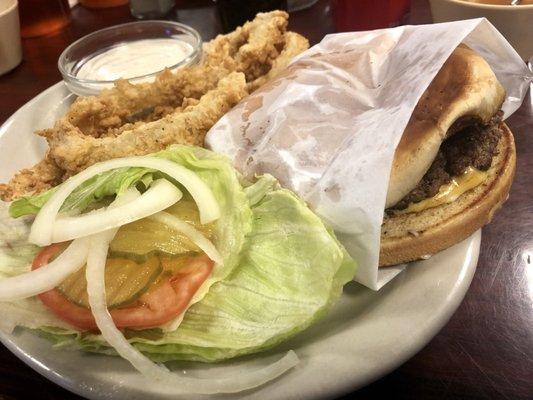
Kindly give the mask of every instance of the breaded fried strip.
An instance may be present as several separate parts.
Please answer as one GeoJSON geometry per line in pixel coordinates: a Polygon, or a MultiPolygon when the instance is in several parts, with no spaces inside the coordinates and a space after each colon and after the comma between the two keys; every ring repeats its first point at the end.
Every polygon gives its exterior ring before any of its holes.
{"type": "Polygon", "coordinates": [[[217,120],[243,97],[282,71],[293,57],[308,47],[308,41],[298,34],[286,31],[288,23],[288,13],[281,11],[258,14],[254,20],[226,35],[220,35],[204,46],[204,57],[200,65],[180,69],[174,72],[165,71],[158,75],[155,82],[134,85],[124,80],[117,81],[114,88],[102,91],[98,96],[81,97],[74,102],[64,117],[57,121],[54,127],[36,133],[47,138],[50,148],[45,159],[34,167],[21,171],[6,185],[0,185],[0,198],[8,201],[26,194],[40,192],[60,183],[67,177],[96,162],[117,157],[150,153],[175,143],[203,145],[205,134],[217,120]]]}
{"type": "Polygon", "coordinates": [[[70,124],[78,128],[86,135],[95,137],[110,136],[115,136],[120,133],[118,129],[128,123],[139,121],[148,122],[155,120],[178,109],[186,98],[193,98],[198,99],[209,90],[214,89],[221,78],[228,74],[227,70],[214,67],[195,66],[190,68],[180,70],[179,73],[174,74],[167,70],[158,75],[153,83],[132,84],[125,80],[117,81],[114,88],[103,90],[98,96],[80,97],[74,102],[65,116],[70,124]],[[165,110],[161,110],[164,106],[165,110]]]}
{"type": "Polygon", "coordinates": [[[22,194],[27,194],[38,193],[49,189],[52,187],[61,183],[63,179],[64,171],[58,167],[48,153],[43,160],[31,168],[22,170],[15,175],[8,184],[0,184],[0,197],[6,201],[10,201],[22,194]]]}
{"type": "Polygon", "coordinates": [[[61,169],[75,173],[97,162],[120,157],[147,154],[161,150],[172,144],[177,143],[195,145],[202,145],[206,133],[213,124],[247,94],[244,74],[234,72],[221,80],[216,88],[206,93],[196,105],[190,105],[181,112],[168,115],[159,120],[141,125],[134,129],[122,132],[119,136],[97,138],[85,135],[78,129],[64,130],[61,125],[67,123],[64,118],[59,120],[55,129],[44,132],[50,147],[50,154],[61,169]]]}
{"type": "Polygon", "coordinates": [[[268,81],[272,79],[285,69],[292,58],[309,48],[309,43],[306,38],[294,32],[286,32],[284,35],[284,40],[285,46],[276,59],[273,60],[270,70],[265,75],[261,76],[247,84],[247,88],[249,92],[254,91],[268,81]]]}
{"type": "Polygon", "coordinates": [[[267,13],[259,13],[254,20],[246,23],[229,34],[223,35],[218,35],[215,39],[204,45],[204,64],[212,66],[222,66],[226,69],[245,73],[247,82],[254,80],[268,72],[273,62],[282,50],[284,46],[284,36],[288,22],[288,13],[281,11],[274,11],[267,13]]]}
{"type": "Polygon", "coordinates": [[[309,47],[309,40],[294,32],[286,32],[288,21],[288,13],[281,11],[274,11],[267,13],[259,13],[253,21],[248,22],[231,33],[224,35],[220,35],[204,46],[204,63],[208,65],[218,65],[230,70],[244,72],[248,83],[248,91],[251,92],[275,76],[286,67],[292,57],[297,55],[309,47]]]}

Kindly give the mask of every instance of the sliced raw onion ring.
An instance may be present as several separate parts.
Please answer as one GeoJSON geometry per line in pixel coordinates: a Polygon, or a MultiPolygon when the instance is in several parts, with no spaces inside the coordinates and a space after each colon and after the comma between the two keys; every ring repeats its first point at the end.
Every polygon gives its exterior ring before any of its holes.
{"type": "Polygon", "coordinates": [[[85,238],[75,240],[69,245],[65,251],[58,256],[55,260],[40,268],[20,275],[0,280],[0,301],[12,301],[33,296],[52,289],[58,285],[71,274],[77,271],[85,264],[89,250],[89,240],[85,238]]]}
{"type": "Polygon", "coordinates": [[[295,366],[299,360],[294,352],[290,351],[279,360],[262,369],[250,372],[244,372],[237,377],[229,378],[194,378],[181,376],[171,372],[167,369],[154,363],[131,345],[116,327],[107,309],[105,295],[105,265],[109,244],[117,230],[110,231],[91,236],[91,251],[88,257],[86,274],[89,303],[97,325],[103,337],[117,352],[121,356],[127,360],[139,371],[147,377],[172,387],[181,392],[201,394],[232,393],[250,389],[259,386],[276,378],[295,366]]]}
{"type": "Polygon", "coordinates": [[[219,218],[220,214],[220,208],[210,188],[193,172],[184,167],[169,160],[146,156],[141,157],[130,157],[111,160],[95,164],[65,181],[40,210],[30,230],[29,241],[40,246],[45,246],[52,243],[54,224],[60,209],[67,197],[82,183],[94,176],[113,169],[125,167],[143,167],[161,171],[183,185],[192,196],[198,207],[200,214],[200,220],[203,225],[219,218]]]}
{"type": "Polygon", "coordinates": [[[163,211],[149,217],[151,219],[155,220],[164,224],[177,231],[182,233],[186,236],[203,251],[204,251],[211,260],[218,264],[222,264],[223,260],[221,255],[211,241],[204,236],[201,232],[188,223],[173,215],[163,211]]]}
{"type": "MultiPolygon", "coordinates": [[[[86,262],[89,250],[89,238],[75,239],[55,260],[40,268],[24,274],[13,277],[0,280],[0,301],[11,301],[33,296],[52,289],[58,285],[71,274],[80,269],[86,262]]],[[[133,201],[142,195],[134,188],[129,188],[126,192],[113,201],[109,208],[117,207],[133,201]]]]}
{"type": "Polygon", "coordinates": [[[116,228],[131,222],[150,216],[167,208],[178,201],[182,197],[182,193],[175,185],[164,179],[159,179],[153,183],[147,191],[135,200],[121,205],[113,204],[113,207],[109,207],[75,217],[60,217],[55,221],[52,238],[53,243],[61,242],[87,236],[110,229],[116,228]]]}

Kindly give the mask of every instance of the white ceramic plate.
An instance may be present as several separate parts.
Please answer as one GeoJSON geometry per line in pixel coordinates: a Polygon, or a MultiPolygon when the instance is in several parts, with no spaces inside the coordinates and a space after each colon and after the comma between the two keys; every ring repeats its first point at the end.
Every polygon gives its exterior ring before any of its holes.
{"type": "MultiPolygon", "coordinates": [[[[324,320],[271,352],[213,366],[196,363],[174,363],[169,366],[177,371],[187,369],[189,375],[208,376],[211,369],[221,369],[230,376],[237,376],[241,370],[253,368],[269,360],[277,359],[289,349],[294,349],[302,361],[297,367],[271,383],[260,388],[229,397],[252,399],[310,399],[340,395],[369,383],[388,373],[419,351],[445,324],[461,302],[470,284],[477,263],[481,234],[478,232],[468,239],[426,261],[409,264],[405,271],[378,292],[374,292],[354,283],[347,285],[341,300],[324,320]]],[[[27,331],[17,330],[13,335],[0,335],[0,340],[17,356],[35,370],[56,383],[76,393],[91,399],[114,399],[177,398],[170,392],[146,380],[123,360],[113,357],[53,349],[49,342],[27,331]]],[[[62,82],[41,94],[17,111],[0,129],[0,181],[5,182],[17,171],[39,160],[46,147],[44,141],[31,134],[34,130],[50,126],[66,109],[73,99],[62,82]]]]}

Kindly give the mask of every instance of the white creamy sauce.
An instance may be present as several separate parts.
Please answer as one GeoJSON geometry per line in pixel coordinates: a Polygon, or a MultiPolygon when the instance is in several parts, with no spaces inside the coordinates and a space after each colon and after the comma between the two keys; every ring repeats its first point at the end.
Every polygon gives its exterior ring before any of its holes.
{"type": "Polygon", "coordinates": [[[146,39],[132,42],[126,42],[110,49],[86,61],[76,74],[77,78],[96,80],[114,80],[122,78],[127,79],[153,73],[174,65],[178,63],[193,53],[193,47],[189,44],[180,40],[172,39],[146,39]]]}

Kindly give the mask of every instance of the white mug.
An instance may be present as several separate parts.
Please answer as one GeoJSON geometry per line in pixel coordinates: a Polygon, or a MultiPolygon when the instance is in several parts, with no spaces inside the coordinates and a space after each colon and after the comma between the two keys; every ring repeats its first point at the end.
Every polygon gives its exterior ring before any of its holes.
{"type": "Polygon", "coordinates": [[[18,4],[17,0],[0,0],[0,75],[1,75],[15,68],[22,60],[22,52],[19,17],[18,10],[18,4]]]}

